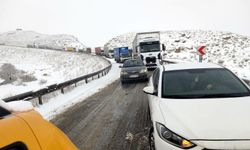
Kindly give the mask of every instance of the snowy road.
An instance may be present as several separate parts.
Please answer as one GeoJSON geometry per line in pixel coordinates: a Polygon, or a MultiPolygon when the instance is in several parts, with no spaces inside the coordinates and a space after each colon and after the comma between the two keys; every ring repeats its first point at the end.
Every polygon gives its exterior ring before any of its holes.
{"type": "Polygon", "coordinates": [[[146,83],[133,83],[122,85],[119,80],[118,80],[98,93],[90,97],[84,101],[71,108],[67,111],[51,120],[55,124],[66,133],[77,146],[80,150],[101,150],[106,149],[110,150],[117,149],[149,149],[148,146],[147,135],[149,123],[148,110],[148,101],[146,95],[142,90],[146,83]]]}

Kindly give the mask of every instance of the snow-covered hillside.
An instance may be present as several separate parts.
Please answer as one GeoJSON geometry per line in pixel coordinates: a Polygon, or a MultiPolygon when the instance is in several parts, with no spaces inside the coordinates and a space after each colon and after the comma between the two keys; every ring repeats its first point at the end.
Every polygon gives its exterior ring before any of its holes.
{"type": "Polygon", "coordinates": [[[110,64],[107,61],[97,56],[90,55],[81,53],[65,52],[38,49],[28,48],[22,48],[6,46],[0,46],[0,94],[0,98],[10,97],[19,93],[25,92],[47,86],[56,83],[58,83],[81,76],[105,68],[110,64]]]}
{"type": "Polygon", "coordinates": [[[106,46],[110,49],[112,49],[118,47],[122,47],[129,46],[127,47],[132,48],[132,43],[136,34],[137,33],[131,32],[129,33],[125,33],[127,34],[120,35],[114,38],[113,38],[106,43],[105,46],[106,46]]]}
{"type": "MultiPolygon", "coordinates": [[[[197,54],[196,52],[198,47],[202,45],[206,45],[207,46],[205,58],[204,58],[206,62],[211,62],[220,64],[228,68],[238,74],[241,78],[245,78],[250,79],[250,47],[250,37],[248,37],[228,32],[222,32],[204,31],[198,30],[196,31],[165,31],[161,32],[161,42],[166,45],[167,53],[167,58],[171,59],[175,59],[187,61],[197,61],[197,54]]],[[[137,33],[129,33],[127,34],[121,35],[117,37],[110,40],[106,45],[109,49],[113,49],[114,47],[127,46],[132,47],[132,42],[136,34],[137,33]]]]}
{"type": "Polygon", "coordinates": [[[0,34],[0,45],[18,46],[21,47],[28,47],[26,46],[33,47],[41,48],[54,49],[63,50],[65,46],[66,47],[73,47],[78,49],[82,49],[86,47],[80,42],[79,42],[77,38],[71,35],[60,34],[58,35],[49,35],[37,33],[33,31],[29,31],[17,30],[16,31],[12,31],[0,34]]]}

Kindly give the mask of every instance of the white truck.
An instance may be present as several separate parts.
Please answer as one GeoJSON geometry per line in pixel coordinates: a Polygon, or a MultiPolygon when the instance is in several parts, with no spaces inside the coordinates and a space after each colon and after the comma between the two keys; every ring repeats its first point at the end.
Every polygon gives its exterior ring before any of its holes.
{"type": "Polygon", "coordinates": [[[141,58],[148,69],[152,68],[156,68],[159,64],[160,66],[161,58],[161,54],[162,50],[165,50],[165,46],[162,44],[161,46],[160,33],[161,32],[157,31],[155,32],[147,32],[137,33],[134,39],[133,44],[133,56],[134,58],[139,57],[141,58]]]}
{"type": "Polygon", "coordinates": [[[104,55],[109,58],[113,58],[114,56],[114,50],[109,48],[107,45],[104,45],[104,55]]]}

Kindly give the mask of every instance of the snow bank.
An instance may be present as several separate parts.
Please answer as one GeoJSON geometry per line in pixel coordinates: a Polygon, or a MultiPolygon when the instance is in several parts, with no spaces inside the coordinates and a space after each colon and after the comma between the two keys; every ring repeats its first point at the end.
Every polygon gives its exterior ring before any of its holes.
{"type": "Polygon", "coordinates": [[[23,112],[28,111],[34,109],[31,102],[25,101],[17,101],[9,102],[7,103],[1,100],[0,101],[0,106],[6,109],[11,112],[23,112]]]}
{"type": "Polygon", "coordinates": [[[110,60],[112,63],[112,67],[108,74],[107,75],[100,78],[92,81],[87,84],[82,85],[75,88],[73,90],[69,92],[51,99],[48,103],[42,105],[36,108],[36,110],[40,112],[44,117],[45,118],[49,120],[51,119],[58,114],[59,114],[66,110],[72,106],[84,100],[88,97],[100,91],[105,87],[112,83],[116,80],[119,79],[120,73],[119,75],[120,70],[119,65],[112,60],[110,60]]]}
{"type": "Polygon", "coordinates": [[[23,48],[4,46],[0,46],[0,92],[0,99],[1,99],[25,92],[40,89],[49,85],[59,83],[97,71],[102,69],[108,66],[109,64],[107,61],[100,57],[81,53],[62,52],[60,51],[45,50],[29,48],[23,48]],[[3,69],[3,66],[8,66],[3,69]]]}
{"type": "Polygon", "coordinates": [[[10,110],[8,111],[15,112],[21,112],[28,111],[34,109],[34,108],[31,102],[27,101],[14,101],[12,102],[8,102],[7,104],[10,108],[10,110]]]}

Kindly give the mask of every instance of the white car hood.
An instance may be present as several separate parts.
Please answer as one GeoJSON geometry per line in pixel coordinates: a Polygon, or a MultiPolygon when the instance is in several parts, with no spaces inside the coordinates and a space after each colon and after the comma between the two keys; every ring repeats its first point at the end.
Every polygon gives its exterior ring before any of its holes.
{"type": "Polygon", "coordinates": [[[241,140],[250,139],[250,97],[242,97],[238,98],[230,98],[208,99],[162,99],[159,104],[163,116],[165,121],[165,126],[169,129],[181,136],[187,139],[194,140],[232,140],[241,140]]]}

